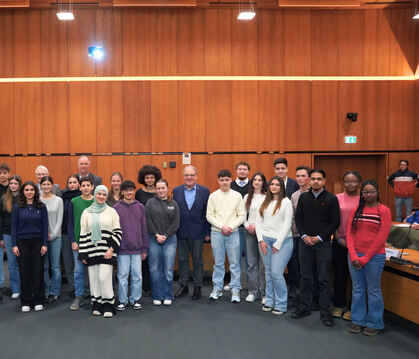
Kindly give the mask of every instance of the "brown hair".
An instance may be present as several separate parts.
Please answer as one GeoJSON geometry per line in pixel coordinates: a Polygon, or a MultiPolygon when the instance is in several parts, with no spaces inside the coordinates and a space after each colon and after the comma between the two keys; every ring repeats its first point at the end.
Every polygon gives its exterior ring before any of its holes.
{"type": "Polygon", "coordinates": [[[260,215],[263,217],[263,213],[274,199],[274,197],[270,189],[270,186],[273,180],[277,180],[279,182],[281,189],[279,193],[279,198],[275,207],[272,214],[273,215],[280,209],[282,201],[286,196],[285,186],[284,183],[283,179],[278,176],[274,176],[269,182],[267,191],[265,199],[261,206],[259,210],[260,215]]]}
{"type": "MultiPolygon", "coordinates": [[[[156,187],[158,183],[165,183],[168,189],[169,187],[167,180],[163,178],[158,179],[155,183],[156,187]]],[[[167,196],[167,201],[169,204],[172,200],[172,197],[169,193],[167,196]]]]}
{"type": "MultiPolygon", "coordinates": [[[[122,174],[118,171],[116,171],[112,173],[110,177],[110,181],[111,181],[113,176],[119,176],[121,180],[121,185],[123,181],[123,177],[122,174]]],[[[115,193],[114,192],[112,185],[111,183],[109,194],[108,198],[112,196],[113,197],[115,193]]],[[[120,188],[120,192],[118,196],[118,200],[120,200],[122,197],[121,190],[120,188]]]]}
{"type": "MultiPolygon", "coordinates": [[[[4,208],[10,213],[12,212],[13,204],[13,200],[14,196],[13,196],[9,186],[2,198],[4,208]]],[[[22,180],[20,176],[16,174],[12,175],[9,179],[9,185],[10,187],[10,181],[13,180],[17,181],[19,183],[19,187],[17,192],[19,193],[19,189],[21,188],[22,184],[22,180]]]]}

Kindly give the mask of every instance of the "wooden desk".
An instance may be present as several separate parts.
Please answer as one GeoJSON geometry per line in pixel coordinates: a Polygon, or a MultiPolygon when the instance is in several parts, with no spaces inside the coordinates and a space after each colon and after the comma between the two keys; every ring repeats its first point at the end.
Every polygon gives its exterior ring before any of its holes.
{"type": "MultiPolygon", "coordinates": [[[[385,309],[392,312],[417,324],[419,324],[419,270],[414,269],[409,265],[401,265],[387,260],[384,270],[381,283],[384,300],[385,309]]],[[[403,255],[403,259],[418,263],[419,263],[419,251],[405,249],[403,253],[408,255],[403,255]]]]}

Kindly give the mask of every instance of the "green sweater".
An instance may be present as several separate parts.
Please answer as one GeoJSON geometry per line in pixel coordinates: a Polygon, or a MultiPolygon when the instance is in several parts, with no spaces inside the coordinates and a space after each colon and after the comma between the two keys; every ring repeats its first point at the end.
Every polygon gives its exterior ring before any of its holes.
{"type": "Polygon", "coordinates": [[[94,200],[93,198],[89,200],[85,200],[80,196],[79,196],[72,199],[69,204],[70,207],[68,213],[69,213],[68,228],[68,234],[71,242],[79,243],[80,231],[81,227],[80,225],[80,221],[83,211],[87,208],[92,204],[94,200]]]}

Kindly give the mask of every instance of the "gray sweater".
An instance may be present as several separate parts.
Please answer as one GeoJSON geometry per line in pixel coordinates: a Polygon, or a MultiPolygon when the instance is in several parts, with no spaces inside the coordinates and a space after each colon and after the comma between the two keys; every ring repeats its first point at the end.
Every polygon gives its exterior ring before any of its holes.
{"type": "Polygon", "coordinates": [[[55,239],[61,236],[61,231],[63,216],[63,202],[61,198],[55,195],[50,198],[46,199],[41,197],[41,201],[46,205],[48,214],[48,232],[51,233],[51,240],[55,239]]]}
{"type": "Polygon", "coordinates": [[[156,197],[157,198],[150,198],[147,202],[145,208],[146,212],[146,216],[147,226],[149,234],[154,235],[158,234],[166,236],[167,238],[175,234],[179,226],[180,221],[179,208],[177,203],[173,199],[170,203],[166,200],[162,200],[156,197]]]}

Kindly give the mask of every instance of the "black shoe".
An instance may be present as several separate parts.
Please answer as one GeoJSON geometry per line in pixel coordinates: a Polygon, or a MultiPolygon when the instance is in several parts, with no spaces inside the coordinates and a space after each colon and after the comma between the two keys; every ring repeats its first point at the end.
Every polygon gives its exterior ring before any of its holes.
{"type": "Polygon", "coordinates": [[[194,287],[193,295],[192,296],[192,300],[199,300],[201,297],[201,288],[199,287],[194,287]]]}
{"type": "Polygon", "coordinates": [[[151,294],[151,290],[149,289],[144,289],[142,295],[145,297],[149,297],[151,294]]]}
{"type": "Polygon", "coordinates": [[[48,298],[48,304],[51,304],[57,301],[58,299],[58,295],[50,295],[48,298]]]}
{"type": "Polygon", "coordinates": [[[187,286],[183,286],[181,285],[176,292],[174,296],[176,298],[180,298],[188,294],[188,288],[187,286]]]}
{"type": "Polygon", "coordinates": [[[335,324],[332,315],[329,313],[324,313],[326,314],[322,314],[321,317],[322,324],[325,326],[334,326],[335,324]]]}
{"type": "Polygon", "coordinates": [[[297,309],[292,313],[291,318],[296,319],[300,319],[307,316],[311,315],[311,312],[307,310],[297,309]]]}

